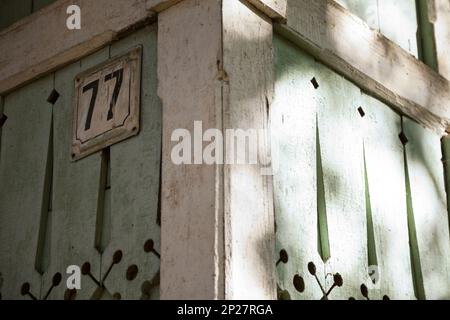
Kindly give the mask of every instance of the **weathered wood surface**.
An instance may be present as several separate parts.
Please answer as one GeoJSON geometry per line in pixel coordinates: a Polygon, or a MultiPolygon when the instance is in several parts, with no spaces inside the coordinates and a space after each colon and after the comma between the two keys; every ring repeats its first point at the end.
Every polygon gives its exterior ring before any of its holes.
{"type": "Polygon", "coordinates": [[[119,1],[101,0],[94,1],[86,0],[80,0],[76,2],[82,10],[81,30],[69,30],[66,26],[67,15],[66,10],[69,5],[73,4],[73,0],[60,0],[42,9],[39,14],[28,16],[0,32],[0,68],[2,72],[0,76],[0,95],[28,82],[37,77],[83,57],[98,50],[105,45],[122,36],[135,26],[147,23],[154,14],[146,9],[146,0],[119,1]]]}
{"type": "Polygon", "coordinates": [[[323,62],[350,79],[360,87],[371,93],[377,98],[387,102],[401,112],[441,134],[450,125],[450,82],[433,71],[428,67],[378,33],[370,29],[365,23],[331,0],[295,0],[288,2],[287,25],[277,25],[277,30],[285,35],[323,62]]]}
{"type": "Polygon", "coordinates": [[[159,299],[159,280],[158,275],[160,264],[159,258],[153,252],[144,252],[144,245],[148,239],[153,240],[156,252],[160,253],[160,227],[157,223],[158,215],[160,172],[161,138],[161,106],[157,93],[157,76],[156,53],[157,48],[156,33],[156,25],[152,25],[141,30],[111,46],[111,56],[125,53],[139,44],[143,46],[141,104],[141,128],[139,135],[114,145],[110,149],[110,203],[109,240],[102,256],[102,278],[111,263],[113,255],[116,250],[122,250],[123,254],[122,260],[119,264],[115,265],[105,281],[105,285],[111,294],[118,292],[122,299],[159,299]],[[137,277],[129,281],[126,277],[127,271],[130,265],[136,265],[138,269],[137,277]],[[157,285],[142,291],[145,281],[152,281],[154,277],[157,285]]]}
{"type": "Polygon", "coordinates": [[[224,298],[223,278],[224,264],[223,221],[223,172],[219,165],[175,165],[171,158],[172,147],[177,143],[170,140],[173,130],[183,128],[188,130],[193,134],[194,121],[202,121],[204,131],[210,128],[222,129],[222,82],[223,78],[222,61],[222,11],[221,0],[186,0],[160,13],[158,19],[158,93],[163,105],[163,127],[162,182],[161,215],[162,222],[161,237],[162,250],[161,271],[161,299],[175,299],[180,298],[201,299],[224,298]]]}
{"type": "Polygon", "coordinates": [[[443,168],[441,160],[442,156],[439,136],[404,117],[403,122],[404,132],[409,141],[406,145],[406,155],[408,166],[411,190],[412,205],[419,253],[426,299],[450,299],[450,240],[443,168]]]}
{"type": "Polygon", "coordinates": [[[401,118],[386,105],[369,96],[362,94],[361,105],[365,116],[360,119],[364,143],[364,148],[373,224],[377,262],[377,269],[370,269],[369,271],[377,270],[378,274],[374,274],[375,284],[368,279],[365,283],[369,289],[369,298],[374,299],[381,299],[386,295],[391,299],[402,300],[415,298],[412,281],[407,221],[404,167],[403,154],[403,146],[399,138],[401,130],[401,118]]]}
{"type": "Polygon", "coordinates": [[[246,0],[251,4],[267,16],[272,19],[280,21],[285,21],[286,18],[287,0],[246,0]]]}
{"type": "Polygon", "coordinates": [[[46,100],[52,89],[52,76],[48,76],[5,97],[4,113],[8,114],[8,119],[2,129],[2,149],[0,163],[0,241],[2,245],[0,252],[0,270],[3,278],[2,299],[31,299],[20,295],[22,283],[28,282],[31,286],[31,293],[38,298],[42,295],[41,286],[41,276],[35,269],[35,261],[38,248],[38,237],[41,213],[48,210],[44,205],[44,197],[46,168],[52,115],[52,106],[46,100]]]}
{"type": "Polygon", "coordinates": [[[316,161],[316,115],[315,90],[310,81],[315,75],[315,61],[300,51],[292,44],[280,37],[274,37],[275,61],[275,91],[274,100],[271,106],[271,115],[272,153],[279,165],[274,172],[274,203],[276,222],[276,254],[285,249],[288,255],[287,263],[279,262],[277,266],[278,284],[281,290],[287,290],[291,299],[320,299],[323,295],[313,276],[308,271],[308,263],[313,262],[316,266],[318,278],[324,284],[325,277],[324,265],[318,253],[317,188],[316,161]],[[304,292],[300,292],[296,289],[293,281],[295,275],[302,277],[305,283],[304,292]]]}
{"type": "MultiPolygon", "coordinates": [[[[48,299],[62,300],[66,292],[66,268],[70,265],[82,266],[85,262],[89,262],[91,266],[91,272],[96,279],[100,279],[100,254],[95,248],[95,237],[96,215],[100,184],[101,158],[99,152],[77,162],[72,162],[70,146],[72,137],[72,127],[74,92],[74,79],[77,74],[104,61],[108,58],[108,47],[97,53],[56,72],[55,77],[55,89],[60,95],[53,108],[54,169],[52,218],[51,231],[51,243],[50,264],[46,273],[43,278],[44,287],[49,285],[54,274],[58,272],[63,273],[63,283],[54,289],[48,299]]],[[[93,281],[87,276],[81,276],[81,290],[76,291],[76,300],[90,299],[97,287],[93,281]]]]}
{"type": "MultiPolygon", "coordinates": [[[[274,223],[271,175],[264,175],[264,157],[269,151],[269,139],[261,135],[257,141],[258,164],[231,164],[224,167],[225,190],[224,194],[225,204],[226,281],[225,286],[227,299],[272,299],[276,297],[274,244],[274,223]]],[[[272,29],[271,23],[257,15],[240,1],[224,0],[222,5],[223,23],[223,67],[227,75],[227,91],[223,108],[223,129],[268,130],[268,110],[273,94],[272,29]]],[[[256,146],[249,142],[249,150],[256,146]]],[[[227,160],[230,148],[225,150],[227,160]]]]}
{"type": "MultiPolygon", "coordinates": [[[[360,90],[355,86],[323,65],[316,64],[315,76],[319,86],[316,91],[316,103],[324,186],[326,210],[328,225],[330,257],[325,266],[325,274],[340,274],[344,280],[342,287],[334,289],[329,296],[332,299],[346,299],[350,297],[359,298],[358,289],[367,274],[367,248],[363,168],[362,147],[362,138],[360,134],[360,124],[357,109],[360,98],[360,90]]],[[[334,281],[332,276],[327,276],[327,288],[331,287],[334,281]]]]}
{"type": "Polygon", "coordinates": [[[418,23],[417,25],[416,4],[416,0],[404,0],[400,1],[384,0],[378,0],[379,31],[386,37],[414,56],[418,57],[417,33],[418,23]]]}
{"type": "Polygon", "coordinates": [[[434,22],[434,29],[436,45],[438,69],[440,74],[450,80],[450,60],[449,56],[450,46],[450,2],[446,0],[434,0],[434,9],[432,6],[430,9],[431,13],[429,13],[431,22],[434,22]]]}

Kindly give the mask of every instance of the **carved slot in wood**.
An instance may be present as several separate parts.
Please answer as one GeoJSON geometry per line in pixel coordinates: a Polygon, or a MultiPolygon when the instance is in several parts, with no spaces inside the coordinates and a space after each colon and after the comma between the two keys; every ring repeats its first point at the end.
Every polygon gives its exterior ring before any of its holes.
{"type": "Polygon", "coordinates": [[[318,251],[324,263],[331,257],[330,249],[328,229],[327,213],[326,208],[325,190],[323,172],[321,153],[320,140],[320,136],[318,120],[316,117],[316,167],[317,175],[316,173],[317,203],[317,213],[318,241],[318,251]]]}

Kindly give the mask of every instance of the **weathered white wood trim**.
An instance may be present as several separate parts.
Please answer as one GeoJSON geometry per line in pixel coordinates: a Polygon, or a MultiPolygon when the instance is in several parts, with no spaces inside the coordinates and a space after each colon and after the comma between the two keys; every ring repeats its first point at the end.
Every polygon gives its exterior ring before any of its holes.
{"type": "MultiPolygon", "coordinates": [[[[450,79],[450,58],[449,54],[450,50],[450,2],[447,0],[429,0],[434,3],[434,10],[430,19],[434,24],[435,37],[437,54],[438,66],[439,73],[448,79],[450,79]]],[[[433,3],[429,6],[431,7],[433,3]]]]}
{"type": "Polygon", "coordinates": [[[158,14],[158,94],[162,100],[163,120],[162,181],[161,211],[161,299],[224,299],[223,270],[224,247],[223,240],[223,166],[202,164],[194,165],[175,165],[171,157],[172,148],[178,143],[170,141],[174,129],[187,129],[194,139],[194,121],[202,121],[203,131],[212,128],[222,129],[222,99],[223,73],[221,68],[222,60],[222,0],[185,0],[158,14]]]}
{"type": "Polygon", "coordinates": [[[182,1],[183,0],[146,0],[147,3],[146,4],[147,10],[150,10],[156,12],[160,12],[167,9],[176,4],[182,1]]]}
{"type": "Polygon", "coordinates": [[[223,105],[224,115],[223,121],[224,129],[260,130],[266,133],[266,137],[258,138],[258,164],[233,164],[225,166],[224,177],[226,266],[226,299],[276,299],[275,252],[275,237],[273,204],[272,177],[264,174],[265,163],[261,163],[270,149],[268,119],[273,93],[273,76],[272,37],[273,33],[271,21],[258,15],[240,1],[232,0],[223,0],[223,61],[228,80],[227,96],[223,105]]]}
{"type": "Polygon", "coordinates": [[[243,2],[247,2],[249,3],[262,12],[267,16],[272,19],[281,21],[285,21],[286,18],[287,0],[243,0],[243,2]]]}
{"type": "MultiPolygon", "coordinates": [[[[272,23],[237,0],[185,0],[159,14],[158,23],[158,93],[163,103],[163,142],[161,215],[162,223],[161,256],[161,299],[168,299],[245,299],[272,299],[276,297],[274,245],[274,225],[271,178],[263,175],[260,165],[175,165],[171,158],[172,148],[178,143],[170,141],[174,129],[187,129],[194,136],[194,121],[202,121],[203,131],[216,127],[226,136],[224,129],[267,129],[267,102],[272,100],[273,83],[272,72],[272,23]]],[[[264,141],[259,147],[259,159],[263,158],[268,148],[268,142],[264,141]]]]}
{"type": "Polygon", "coordinates": [[[326,64],[352,81],[364,90],[392,106],[398,111],[408,116],[441,134],[450,127],[450,82],[438,74],[377,32],[371,29],[361,20],[333,1],[329,0],[297,0],[288,2],[286,26],[280,24],[275,27],[279,32],[326,64]]]}
{"type": "MultiPolygon", "coordinates": [[[[147,0],[132,0],[128,1],[114,0],[60,0],[19,21],[0,32],[0,71],[0,95],[5,93],[34,79],[98,50],[105,45],[115,40],[134,28],[150,22],[155,13],[147,9],[147,0]],[[66,12],[67,7],[73,4],[80,6],[81,12],[81,30],[69,30],[66,26],[66,20],[68,16],[66,12]]],[[[153,1],[154,6],[165,1],[153,1]]]]}

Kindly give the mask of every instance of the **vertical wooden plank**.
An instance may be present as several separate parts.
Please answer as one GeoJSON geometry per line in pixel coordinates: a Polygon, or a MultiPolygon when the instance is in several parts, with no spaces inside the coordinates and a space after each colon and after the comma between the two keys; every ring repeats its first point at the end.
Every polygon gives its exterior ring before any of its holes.
{"type": "Polygon", "coordinates": [[[364,133],[364,147],[373,223],[375,243],[378,264],[376,269],[369,269],[369,272],[377,272],[373,276],[376,282],[372,283],[369,279],[365,283],[369,289],[369,298],[374,299],[382,299],[385,295],[392,299],[398,300],[413,299],[414,295],[412,280],[407,222],[405,183],[403,153],[403,146],[399,138],[401,130],[401,117],[393,111],[386,105],[367,95],[363,94],[361,108],[365,116],[359,119],[363,127],[364,133]]]}
{"type": "Polygon", "coordinates": [[[291,299],[313,299],[317,300],[322,297],[322,293],[315,279],[308,271],[308,263],[313,262],[316,266],[319,279],[324,282],[324,268],[323,263],[318,253],[318,240],[316,190],[317,186],[316,165],[316,115],[315,90],[310,81],[315,75],[315,61],[286,40],[280,37],[274,37],[275,59],[275,90],[274,99],[271,109],[272,152],[277,155],[278,169],[274,173],[274,202],[276,222],[276,253],[285,250],[288,255],[288,262],[277,264],[278,282],[280,289],[288,292],[291,299]],[[304,292],[299,292],[294,284],[295,275],[302,277],[305,283],[304,292]]]}
{"type": "MultiPolygon", "coordinates": [[[[271,176],[264,173],[266,165],[263,161],[269,150],[267,137],[269,104],[272,100],[273,90],[272,35],[272,25],[270,21],[261,17],[257,13],[240,1],[224,0],[222,4],[223,24],[223,67],[226,72],[229,90],[226,94],[223,106],[223,122],[224,130],[232,129],[249,130],[263,133],[256,139],[248,139],[247,150],[256,150],[254,155],[258,159],[256,164],[247,163],[240,164],[233,161],[224,167],[225,191],[224,195],[226,259],[226,299],[272,299],[276,297],[274,244],[275,243],[272,184],[271,176]]],[[[225,151],[226,159],[230,159],[231,150],[228,146],[225,151]]],[[[227,147],[232,139],[226,138],[227,147]]]]}
{"type": "Polygon", "coordinates": [[[360,298],[359,288],[367,276],[367,252],[366,223],[362,147],[362,138],[357,110],[360,100],[360,90],[351,83],[322,65],[317,64],[316,79],[319,86],[317,90],[317,109],[324,182],[326,209],[328,220],[330,251],[331,256],[326,265],[327,288],[335,282],[331,274],[339,273],[343,279],[343,286],[335,288],[328,297],[332,299],[347,299],[351,297],[360,298]]]}
{"type": "Polygon", "coordinates": [[[436,43],[439,39],[435,37],[435,28],[433,23],[436,19],[434,10],[434,1],[424,0],[416,0],[417,12],[418,29],[417,33],[418,45],[418,53],[419,59],[436,71],[438,71],[438,65],[437,56],[436,43]]]}
{"type": "Polygon", "coordinates": [[[161,142],[161,105],[157,96],[156,61],[156,24],[141,30],[120,41],[111,47],[112,56],[124,53],[138,45],[143,45],[141,106],[141,130],[139,135],[112,146],[110,158],[111,164],[111,222],[110,241],[102,257],[102,277],[111,263],[114,252],[120,249],[123,253],[122,261],[113,267],[105,282],[105,286],[111,294],[118,292],[122,299],[159,299],[159,280],[158,275],[160,263],[159,257],[153,253],[144,251],[144,245],[149,238],[153,241],[155,250],[160,253],[160,227],[157,223],[158,207],[161,142]],[[157,275],[157,286],[152,288],[151,292],[141,291],[145,281],[151,281],[157,275]],[[136,277],[132,279],[127,279],[127,273],[134,264],[138,269],[136,277]]]}
{"type": "Polygon", "coordinates": [[[161,299],[187,298],[194,299],[205,299],[224,298],[223,277],[223,268],[224,246],[221,233],[223,229],[223,169],[218,165],[176,165],[171,158],[172,148],[178,143],[170,141],[174,129],[186,129],[190,132],[186,139],[191,139],[195,121],[202,121],[204,131],[213,128],[222,129],[222,91],[226,74],[222,67],[222,2],[218,0],[185,0],[158,14],[158,92],[163,104],[163,141],[161,215],[162,222],[161,239],[162,246],[161,275],[161,299]]]}
{"type": "Polygon", "coordinates": [[[32,0],[19,0],[21,1],[13,0],[2,0],[0,3],[0,30],[12,24],[20,19],[25,17],[31,14],[32,6],[32,0]]]}
{"type": "MultiPolygon", "coordinates": [[[[86,262],[91,263],[91,272],[95,278],[100,279],[100,253],[94,248],[95,238],[96,215],[100,182],[101,156],[97,153],[73,163],[71,156],[72,124],[73,118],[74,80],[77,74],[104,61],[108,58],[108,49],[106,48],[55,73],[55,88],[60,95],[54,106],[54,164],[52,220],[51,252],[50,265],[43,279],[43,286],[45,290],[50,286],[53,275],[57,272],[63,273],[63,283],[54,289],[48,299],[63,299],[66,292],[66,270],[69,265],[81,266],[86,262]]],[[[81,283],[81,289],[76,294],[76,300],[90,299],[97,287],[93,281],[87,276],[82,276],[81,283]]]]}
{"type": "Polygon", "coordinates": [[[434,12],[428,14],[431,21],[434,21],[434,33],[435,37],[436,53],[439,73],[448,79],[450,79],[450,60],[448,57],[448,53],[450,49],[450,2],[446,0],[434,0],[434,7],[430,8],[430,6],[428,7],[431,12],[434,8],[434,12]]]}
{"type": "Polygon", "coordinates": [[[31,299],[27,297],[22,297],[20,293],[22,284],[26,282],[30,283],[33,295],[40,298],[41,277],[35,269],[35,259],[37,250],[40,219],[43,206],[44,188],[48,147],[52,112],[51,105],[46,101],[52,87],[52,76],[48,76],[22,88],[8,95],[5,100],[4,110],[8,115],[8,119],[2,130],[2,148],[0,164],[0,242],[2,244],[0,252],[0,271],[3,276],[3,282],[2,295],[4,299],[31,299]]]}
{"type": "Polygon", "coordinates": [[[426,298],[431,300],[438,299],[450,299],[450,252],[449,231],[443,168],[441,161],[440,137],[411,120],[404,118],[403,122],[404,132],[409,141],[406,145],[406,156],[408,164],[411,191],[412,205],[417,235],[418,248],[426,298]]]}
{"type": "Polygon", "coordinates": [[[363,20],[372,28],[378,31],[380,27],[379,25],[378,2],[378,0],[367,0],[363,1],[359,0],[335,0],[340,4],[351,12],[359,17],[363,20]]]}
{"type": "Polygon", "coordinates": [[[380,32],[388,38],[418,58],[417,32],[418,24],[417,26],[416,0],[404,0],[400,1],[390,0],[378,0],[380,32]]]}
{"type": "Polygon", "coordinates": [[[6,122],[7,118],[6,118],[7,116],[3,113],[4,109],[4,97],[2,96],[0,96],[0,155],[1,153],[2,135],[2,128],[3,126],[6,122]]]}

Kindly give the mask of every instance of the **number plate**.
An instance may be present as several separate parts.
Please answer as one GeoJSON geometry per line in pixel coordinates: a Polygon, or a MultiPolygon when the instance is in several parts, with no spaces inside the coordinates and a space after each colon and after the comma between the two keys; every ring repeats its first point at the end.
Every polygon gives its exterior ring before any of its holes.
{"type": "Polygon", "coordinates": [[[72,147],[72,159],[77,160],[138,133],[139,129],[139,108],[140,100],[141,56],[142,48],[138,47],[122,56],[111,59],[100,65],[79,74],[75,79],[75,98],[72,147]]]}

